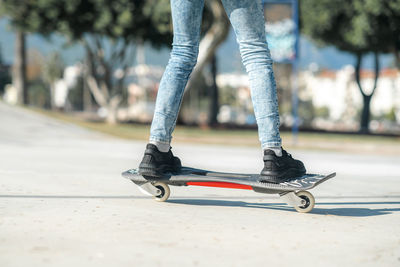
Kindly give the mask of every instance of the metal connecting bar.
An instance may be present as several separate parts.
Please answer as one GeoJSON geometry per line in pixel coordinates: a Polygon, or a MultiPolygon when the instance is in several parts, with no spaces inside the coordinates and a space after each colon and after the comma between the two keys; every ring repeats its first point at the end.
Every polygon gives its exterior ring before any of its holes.
{"type": "Polygon", "coordinates": [[[159,189],[149,182],[146,183],[141,185],[139,185],[140,192],[141,191],[145,194],[152,196],[157,196],[161,194],[161,190],[159,189]]]}
{"type": "Polygon", "coordinates": [[[284,201],[289,205],[294,207],[297,206],[302,206],[306,204],[306,201],[303,199],[299,197],[293,192],[287,192],[289,193],[280,194],[280,198],[284,201]]]}

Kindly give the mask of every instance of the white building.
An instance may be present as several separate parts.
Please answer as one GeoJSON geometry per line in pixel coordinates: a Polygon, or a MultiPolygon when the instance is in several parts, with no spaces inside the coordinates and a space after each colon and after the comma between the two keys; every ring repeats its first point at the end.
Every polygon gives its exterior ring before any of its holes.
{"type": "Polygon", "coordinates": [[[67,99],[69,90],[76,86],[77,82],[83,71],[83,66],[80,64],[74,64],[76,65],[69,66],[64,69],[63,76],[62,78],[56,81],[55,80],[54,86],[55,90],[54,95],[54,102],[56,107],[59,108],[64,108],[66,104],[67,99]]]}
{"type": "MultiPolygon", "coordinates": [[[[359,120],[355,116],[360,109],[361,111],[363,104],[362,95],[355,80],[354,73],[354,68],[351,66],[346,66],[337,71],[333,71],[327,70],[318,72],[304,71],[300,73],[300,84],[304,88],[301,92],[300,97],[304,99],[312,99],[314,107],[327,107],[330,112],[330,119],[334,121],[340,121],[359,120]]],[[[388,113],[394,108],[397,112],[397,121],[400,121],[400,87],[400,75],[398,71],[393,69],[383,69],[380,74],[378,81],[377,87],[371,102],[371,113],[377,116],[388,113]]],[[[364,69],[361,73],[361,84],[365,93],[369,94],[372,90],[374,82],[374,72],[364,69]]]]}
{"type": "MultiPolygon", "coordinates": [[[[311,100],[315,108],[327,107],[329,111],[329,118],[316,120],[317,124],[315,126],[324,128],[357,130],[359,126],[359,117],[357,116],[363,107],[363,101],[362,96],[355,79],[354,66],[348,65],[339,70],[325,70],[319,71],[315,68],[299,72],[299,98],[304,101],[311,100]]],[[[371,113],[376,116],[387,114],[395,109],[397,122],[400,122],[400,73],[395,69],[382,69],[378,81],[377,87],[371,102],[371,113]]],[[[217,78],[217,83],[220,88],[228,86],[235,88],[249,88],[248,76],[244,74],[220,74],[217,78]]],[[[361,70],[361,82],[364,92],[369,94],[373,87],[374,79],[374,75],[373,71],[367,70],[361,70]]],[[[237,90],[237,99],[244,98],[239,96],[240,90],[237,90]]],[[[224,115],[228,113],[225,106],[224,115]]],[[[248,99],[250,102],[250,95],[247,95],[248,99]]]]}

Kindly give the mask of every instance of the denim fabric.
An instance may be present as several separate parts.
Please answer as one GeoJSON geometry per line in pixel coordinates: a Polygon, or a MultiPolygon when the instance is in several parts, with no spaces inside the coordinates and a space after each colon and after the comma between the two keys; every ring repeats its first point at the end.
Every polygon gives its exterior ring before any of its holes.
{"type": "MultiPolygon", "coordinates": [[[[272,61],[266,40],[263,11],[260,0],[221,0],[235,32],[243,63],[249,76],[251,95],[258,128],[259,138],[262,148],[275,147],[281,147],[281,140],[279,132],[279,118],[276,88],[272,65],[272,61]]],[[[199,48],[200,32],[204,0],[171,0],[171,7],[174,33],[173,46],[168,64],[161,80],[156,102],[155,110],[150,133],[150,140],[154,142],[169,144],[171,140],[171,136],[174,129],[184,90],[191,72],[196,63],[199,48]]]]}

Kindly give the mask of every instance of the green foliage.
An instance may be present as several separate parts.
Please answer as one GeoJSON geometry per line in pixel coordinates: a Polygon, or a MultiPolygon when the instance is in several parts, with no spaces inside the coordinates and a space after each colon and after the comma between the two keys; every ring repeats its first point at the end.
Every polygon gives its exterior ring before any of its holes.
{"type": "Polygon", "coordinates": [[[42,79],[36,79],[31,81],[30,81],[28,85],[28,95],[29,103],[30,105],[42,108],[50,108],[51,99],[50,96],[50,92],[48,89],[48,85],[45,84],[42,79]]]}
{"type": "Polygon", "coordinates": [[[219,100],[221,107],[222,105],[237,106],[237,102],[236,96],[237,88],[233,88],[230,86],[227,86],[219,88],[219,100]]]}
{"type": "Polygon", "coordinates": [[[298,116],[303,120],[302,125],[308,127],[310,126],[312,121],[315,117],[314,107],[312,101],[313,100],[303,100],[299,99],[298,108],[298,116]]]}
{"type": "Polygon", "coordinates": [[[333,45],[341,50],[353,53],[356,57],[355,78],[363,98],[364,105],[360,118],[360,132],[367,133],[370,119],[370,101],[375,91],[379,74],[379,62],[378,58],[380,53],[393,53],[397,59],[397,63],[400,67],[400,0],[387,0],[383,1],[373,0],[354,0],[350,1],[342,0],[300,0],[301,8],[301,29],[303,33],[321,45],[333,45]],[[375,80],[373,89],[370,94],[366,94],[362,89],[360,78],[360,72],[362,59],[363,55],[370,52],[374,53],[375,67],[375,80]]]}
{"type": "Polygon", "coordinates": [[[56,32],[63,34],[73,40],[79,40],[86,34],[91,34],[103,36],[113,39],[117,39],[122,38],[127,41],[138,39],[145,41],[150,41],[153,45],[158,46],[162,44],[170,44],[172,39],[172,23],[170,17],[170,9],[168,0],[55,0],[0,0],[1,4],[0,13],[9,17],[13,26],[28,32],[36,32],[46,35],[56,32]]]}
{"type": "Polygon", "coordinates": [[[396,110],[393,106],[392,109],[386,114],[385,115],[385,119],[392,122],[396,122],[396,110]]]}
{"type": "Polygon", "coordinates": [[[371,0],[354,0],[350,1],[344,0],[300,0],[301,8],[301,20],[302,32],[321,45],[333,45],[342,50],[354,53],[365,53],[373,51],[387,53],[400,49],[400,0],[387,0],[383,1],[371,0]]]}
{"type": "Polygon", "coordinates": [[[385,121],[395,123],[397,122],[396,117],[396,111],[395,107],[392,107],[388,112],[379,114],[373,114],[372,117],[373,120],[381,121],[385,121]]]}
{"type": "Polygon", "coordinates": [[[315,107],[314,109],[315,117],[319,117],[321,118],[328,119],[330,115],[330,112],[328,107],[324,106],[320,107],[315,107]]]}
{"type": "Polygon", "coordinates": [[[43,80],[48,83],[52,83],[56,81],[61,78],[62,78],[65,66],[60,54],[56,52],[54,52],[49,55],[45,63],[44,63],[42,72],[43,80]]]}
{"type": "MultiPolygon", "coordinates": [[[[148,42],[157,47],[172,43],[172,25],[168,0],[41,0],[0,0],[0,14],[8,17],[15,28],[24,32],[33,32],[48,36],[54,33],[62,34],[71,42],[80,41],[86,51],[86,77],[91,81],[89,87],[97,103],[101,106],[107,106],[111,118],[116,108],[111,108],[110,105],[118,105],[117,97],[122,95],[124,88],[124,80],[128,66],[132,64],[134,53],[134,44],[148,42]],[[113,74],[117,68],[123,71],[123,75],[116,80],[113,74]]],[[[55,58],[52,66],[45,71],[45,80],[51,84],[59,74],[60,65],[55,58]]]]}
{"type": "Polygon", "coordinates": [[[79,77],[77,82],[75,86],[68,91],[68,95],[67,98],[73,110],[84,110],[84,105],[83,101],[84,97],[84,85],[83,87],[84,82],[83,77],[79,77]]]}

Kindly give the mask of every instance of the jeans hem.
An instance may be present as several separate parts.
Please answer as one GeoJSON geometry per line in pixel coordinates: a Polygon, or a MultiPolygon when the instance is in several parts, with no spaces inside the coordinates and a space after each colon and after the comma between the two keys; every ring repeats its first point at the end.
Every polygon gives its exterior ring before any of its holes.
{"type": "Polygon", "coordinates": [[[171,140],[166,140],[161,138],[155,137],[150,137],[149,141],[152,141],[161,143],[166,144],[170,144],[171,142],[171,140]]]}
{"type": "Polygon", "coordinates": [[[279,147],[279,149],[282,145],[281,142],[269,142],[267,143],[263,143],[262,145],[262,149],[273,148],[279,147]]]}

